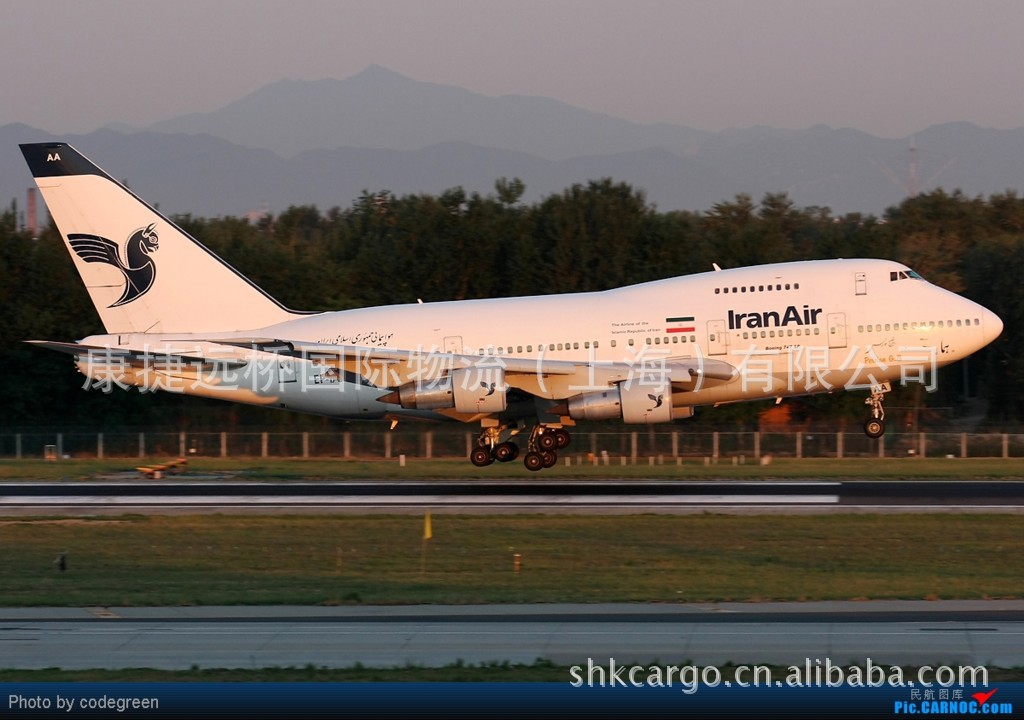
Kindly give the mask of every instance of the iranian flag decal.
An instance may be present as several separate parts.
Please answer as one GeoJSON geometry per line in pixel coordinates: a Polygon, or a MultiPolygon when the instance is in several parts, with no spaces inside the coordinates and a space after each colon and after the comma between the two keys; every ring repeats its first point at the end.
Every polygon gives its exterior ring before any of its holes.
{"type": "Polygon", "coordinates": [[[666,332],[672,333],[695,332],[695,327],[694,322],[695,318],[692,316],[684,316],[682,317],[669,317],[665,319],[666,325],[666,332]]]}

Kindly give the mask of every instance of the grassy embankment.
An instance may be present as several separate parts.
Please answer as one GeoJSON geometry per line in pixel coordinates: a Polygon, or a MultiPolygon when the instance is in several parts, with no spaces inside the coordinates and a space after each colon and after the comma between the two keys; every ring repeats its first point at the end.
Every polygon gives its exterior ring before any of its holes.
{"type": "Polygon", "coordinates": [[[434,514],[432,534],[424,557],[422,516],[133,516],[94,518],[0,518],[0,604],[11,606],[52,605],[88,606],[266,604],[347,604],[739,601],[886,598],[975,598],[1024,596],[1020,559],[1024,553],[1024,522],[1019,515],[827,515],[466,516],[434,514]],[[59,572],[54,558],[67,552],[67,572],[59,572]],[[521,573],[512,572],[514,553],[522,555],[521,573]]]}

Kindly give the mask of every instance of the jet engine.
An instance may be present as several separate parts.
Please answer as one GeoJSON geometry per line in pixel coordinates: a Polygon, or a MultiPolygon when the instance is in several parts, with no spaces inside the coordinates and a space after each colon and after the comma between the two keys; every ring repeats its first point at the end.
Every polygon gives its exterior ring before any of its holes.
{"type": "Polygon", "coordinates": [[[396,391],[379,399],[383,402],[396,402],[406,409],[453,409],[461,413],[495,413],[504,411],[507,406],[507,386],[504,379],[504,369],[488,367],[458,369],[437,380],[408,383],[399,387],[396,391]]]}
{"type": "Polygon", "coordinates": [[[667,382],[659,384],[633,382],[629,384],[622,383],[604,390],[582,394],[568,399],[567,404],[568,415],[574,419],[589,420],[622,419],[624,423],[639,424],[650,424],[668,422],[677,417],[689,417],[692,413],[692,408],[683,408],[673,411],[671,385],[667,382]]]}

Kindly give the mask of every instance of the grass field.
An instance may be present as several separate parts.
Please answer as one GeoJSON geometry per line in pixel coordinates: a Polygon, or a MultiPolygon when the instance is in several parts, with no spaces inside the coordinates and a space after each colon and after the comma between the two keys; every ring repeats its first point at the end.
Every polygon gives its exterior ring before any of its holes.
{"type": "Polygon", "coordinates": [[[681,516],[432,516],[432,538],[424,551],[424,518],[419,516],[128,516],[113,518],[0,518],[0,603],[7,606],[58,605],[81,606],[282,604],[358,604],[582,602],[653,602],[908,598],[1023,597],[1024,519],[1016,515],[787,515],[735,516],[706,514],[681,516]],[[67,552],[67,571],[60,572],[54,559],[67,552]],[[513,572],[513,554],[521,555],[521,572],[513,572]]]}
{"type": "MultiPolygon", "coordinates": [[[[422,516],[133,516],[94,518],[0,518],[0,605],[354,604],[766,600],[881,598],[971,598],[1024,596],[1020,562],[1024,549],[1024,519],[1017,515],[943,515],[870,515],[506,516],[434,515],[432,539],[424,552],[422,516]],[[54,560],[67,552],[68,570],[60,573],[54,560]],[[522,557],[522,572],[513,573],[513,554],[522,557]]],[[[1024,461],[924,459],[785,460],[766,465],[684,463],[658,466],[560,467],[541,474],[528,473],[518,463],[476,470],[463,461],[417,461],[402,469],[397,462],[196,459],[179,479],[194,477],[279,481],[344,478],[486,478],[509,474],[539,479],[559,477],[790,478],[911,478],[1018,477],[1024,475],[1024,461]]],[[[0,461],[0,478],[94,480],[133,469],[135,461],[115,460],[0,461]]]]}
{"type": "MultiPolygon", "coordinates": [[[[557,466],[538,473],[529,472],[518,462],[474,468],[464,459],[431,460],[409,459],[405,467],[401,467],[398,460],[297,459],[253,458],[239,459],[197,458],[190,460],[187,473],[172,478],[185,481],[198,474],[214,474],[225,480],[266,480],[285,481],[345,479],[420,479],[443,478],[475,479],[516,478],[539,480],[559,478],[587,479],[592,478],[641,479],[664,478],[693,479],[738,478],[746,479],[811,478],[910,479],[1024,478],[1024,458],[999,459],[979,458],[915,458],[777,459],[763,466],[750,458],[742,464],[727,458],[706,466],[703,459],[685,458],[678,464],[669,457],[661,464],[650,464],[646,458],[635,464],[622,465],[614,461],[608,465],[578,464],[557,466]]],[[[0,481],[49,480],[82,481],[119,473],[133,473],[136,467],[168,458],[122,459],[97,460],[72,459],[48,462],[41,460],[0,460],[0,481]]]]}

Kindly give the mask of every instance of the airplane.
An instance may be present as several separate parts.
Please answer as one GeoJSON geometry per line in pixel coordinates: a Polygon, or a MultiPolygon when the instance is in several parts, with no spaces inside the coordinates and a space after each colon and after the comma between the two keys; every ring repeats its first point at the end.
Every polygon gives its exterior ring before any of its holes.
{"type": "Polygon", "coordinates": [[[522,448],[524,465],[533,472],[555,464],[577,420],[612,420],[644,425],[692,417],[695,407],[850,390],[867,390],[865,433],[875,439],[885,432],[884,396],[895,383],[921,382],[934,389],[936,369],[971,355],[995,340],[1004,328],[999,317],[981,305],[930,283],[903,263],[880,259],[838,259],[791,262],[711,271],[602,291],[559,295],[416,303],[317,313],[290,311],[65,142],[20,145],[25,158],[107,333],[72,342],[32,341],[36,345],[72,355],[89,388],[162,390],[339,418],[397,421],[409,418],[479,423],[480,431],[469,458],[476,467],[515,460],[522,448]]]}

